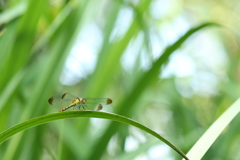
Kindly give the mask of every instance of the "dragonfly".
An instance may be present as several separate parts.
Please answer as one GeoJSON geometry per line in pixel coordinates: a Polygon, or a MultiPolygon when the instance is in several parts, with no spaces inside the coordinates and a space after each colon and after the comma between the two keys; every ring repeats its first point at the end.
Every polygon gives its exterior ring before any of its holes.
{"type": "Polygon", "coordinates": [[[101,110],[103,108],[102,104],[107,105],[111,104],[112,102],[113,101],[109,98],[83,98],[72,95],[68,93],[64,93],[61,97],[52,97],[48,99],[48,103],[55,107],[60,109],[59,112],[62,112],[67,110],[71,108],[73,108],[73,110],[81,110],[82,107],[84,110],[90,106],[94,107],[94,106],[98,105],[97,111],[101,110]]]}

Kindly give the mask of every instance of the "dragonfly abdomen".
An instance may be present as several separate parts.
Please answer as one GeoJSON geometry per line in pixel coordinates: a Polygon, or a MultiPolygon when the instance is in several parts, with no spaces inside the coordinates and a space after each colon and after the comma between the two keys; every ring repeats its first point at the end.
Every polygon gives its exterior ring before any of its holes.
{"type": "Polygon", "coordinates": [[[58,111],[61,112],[62,112],[76,105],[70,105],[66,107],[61,109],[61,110],[58,111]]]}

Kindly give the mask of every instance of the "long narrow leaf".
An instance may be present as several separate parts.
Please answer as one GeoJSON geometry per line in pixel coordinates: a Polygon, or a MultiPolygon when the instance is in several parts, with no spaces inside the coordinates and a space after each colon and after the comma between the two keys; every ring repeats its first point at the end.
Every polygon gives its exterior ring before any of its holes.
{"type": "Polygon", "coordinates": [[[168,145],[186,159],[188,159],[182,151],[175,146],[170,142],[160,135],[147,127],[133,120],[126,117],[111,113],[102,112],[94,111],[68,111],[70,112],[65,112],[49,114],[32,119],[19,124],[1,133],[0,134],[0,144],[2,143],[15,134],[35,126],[49,122],[62,119],[71,118],[83,117],[100,118],[107,119],[119,122],[128,124],[136,127],[152,135],[162,141],[168,145]]]}
{"type": "Polygon", "coordinates": [[[218,137],[221,133],[227,126],[237,115],[240,111],[240,98],[239,98],[217,119],[195,144],[187,154],[187,157],[188,155],[189,159],[200,160],[208,150],[218,137]]]}

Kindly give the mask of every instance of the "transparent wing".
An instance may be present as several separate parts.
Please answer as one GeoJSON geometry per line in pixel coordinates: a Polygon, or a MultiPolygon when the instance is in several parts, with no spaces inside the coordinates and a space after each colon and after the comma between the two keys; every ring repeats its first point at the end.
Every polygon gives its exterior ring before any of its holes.
{"type": "Polygon", "coordinates": [[[50,104],[55,107],[59,109],[65,108],[66,107],[70,105],[74,99],[63,99],[60,97],[51,97],[51,99],[50,97],[48,101],[49,103],[50,104]]]}
{"type": "Polygon", "coordinates": [[[92,104],[90,103],[95,104],[99,104],[108,105],[112,103],[112,100],[109,98],[86,98],[87,101],[86,104],[92,104]]]}
{"type": "MultiPolygon", "coordinates": [[[[98,109],[96,110],[100,110],[102,109],[102,105],[108,105],[112,103],[112,100],[109,98],[84,98],[86,99],[86,103],[84,104],[81,103],[77,104],[70,108],[69,109],[73,110],[77,110],[88,109],[93,110],[97,105],[98,109]]],[[[53,106],[59,109],[62,109],[72,104],[73,101],[77,98],[79,97],[72,95],[68,93],[64,93],[61,97],[53,97],[49,98],[48,102],[53,106]]]]}
{"type": "Polygon", "coordinates": [[[86,100],[85,106],[88,106],[85,108],[93,110],[96,109],[98,111],[102,109],[103,107],[103,105],[108,105],[112,103],[112,100],[109,98],[85,98],[86,100]]]}
{"type": "MultiPolygon", "coordinates": [[[[107,105],[112,103],[112,100],[109,98],[86,98],[87,102],[86,105],[87,103],[91,104],[89,103],[102,104],[107,105]]],[[[69,100],[67,99],[73,100],[79,97],[72,95],[68,93],[64,93],[62,96],[62,100],[63,99],[69,100]]]]}
{"type": "Polygon", "coordinates": [[[64,93],[61,97],[62,99],[69,100],[73,100],[79,97],[72,95],[68,93],[64,93]]]}

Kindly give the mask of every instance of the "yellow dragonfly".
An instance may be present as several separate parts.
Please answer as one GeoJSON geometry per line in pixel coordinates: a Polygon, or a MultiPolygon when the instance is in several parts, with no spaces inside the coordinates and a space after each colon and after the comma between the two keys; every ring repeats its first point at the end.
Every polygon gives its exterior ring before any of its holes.
{"type": "Polygon", "coordinates": [[[64,93],[61,97],[52,97],[48,99],[49,104],[50,104],[55,107],[60,109],[59,112],[62,112],[67,110],[71,108],[73,108],[73,110],[81,110],[82,107],[85,111],[85,107],[86,108],[90,107],[88,106],[95,107],[97,104],[98,106],[97,110],[101,110],[103,108],[102,104],[107,105],[111,104],[112,102],[113,101],[109,98],[82,98],[72,95],[68,93],[64,93]]]}

